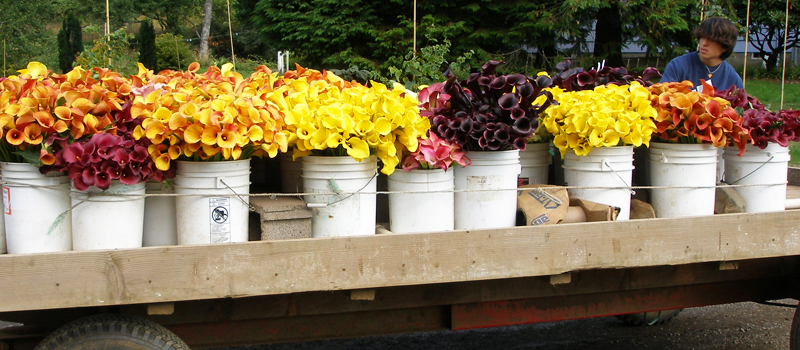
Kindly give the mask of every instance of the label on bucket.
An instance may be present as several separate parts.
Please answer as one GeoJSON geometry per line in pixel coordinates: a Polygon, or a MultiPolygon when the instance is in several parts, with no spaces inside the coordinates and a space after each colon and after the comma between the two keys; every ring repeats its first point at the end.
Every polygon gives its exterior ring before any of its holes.
{"type": "Polygon", "coordinates": [[[3,197],[3,209],[5,214],[11,215],[11,211],[10,202],[11,204],[10,197],[10,188],[6,187],[2,187],[3,197]]]}
{"type": "Polygon", "coordinates": [[[487,191],[485,190],[496,189],[500,186],[503,186],[503,181],[506,176],[498,175],[490,175],[486,176],[466,176],[466,196],[468,201],[491,201],[502,200],[504,191],[487,191]]]}
{"type": "Polygon", "coordinates": [[[231,207],[230,202],[230,198],[226,197],[218,197],[214,198],[209,198],[210,222],[210,243],[226,243],[231,242],[231,230],[229,216],[231,207]]]}

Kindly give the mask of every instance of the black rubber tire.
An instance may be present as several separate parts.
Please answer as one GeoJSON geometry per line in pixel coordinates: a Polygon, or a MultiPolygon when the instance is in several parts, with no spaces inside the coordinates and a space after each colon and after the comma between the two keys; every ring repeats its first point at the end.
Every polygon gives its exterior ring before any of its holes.
{"type": "Polygon", "coordinates": [[[68,323],[47,336],[34,350],[83,350],[104,349],[127,350],[191,350],[188,346],[173,333],[162,326],[151,321],[131,316],[111,314],[88,316],[68,323]]]}
{"type": "Polygon", "coordinates": [[[790,345],[789,350],[800,350],[800,303],[795,312],[791,326],[790,335],[790,345]]]}
{"type": "Polygon", "coordinates": [[[668,322],[675,318],[683,309],[676,309],[672,310],[665,310],[632,314],[618,315],[617,318],[630,324],[636,326],[651,326],[660,325],[668,322]]]}

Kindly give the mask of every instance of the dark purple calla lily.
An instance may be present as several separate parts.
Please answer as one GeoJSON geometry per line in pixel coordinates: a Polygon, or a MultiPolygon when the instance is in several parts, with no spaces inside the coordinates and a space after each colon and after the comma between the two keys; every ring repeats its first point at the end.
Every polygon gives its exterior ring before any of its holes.
{"type": "Polygon", "coordinates": [[[456,142],[463,150],[497,150],[518,149],[519,144],[515,140],[529,137],[537,123],[538,111],[550,106],[550,101],[545,106],[533,105],[533,101],[542,93],[542,89],[550,84],[550,79],[546,76],[533,79],[520,74],[496,75],[496,68],[502,63],[498,61],[488,61],[481,68],[480,73],[472,73],[466,81],[458,82],[449,70],[445,76],[447,80],[439,85],[433,84],[419,93],[421,114],[430,118],[432,133],[449,142],[456,142]],[[442,108],[431,108],[434,103],[432,99],[438,89],[450,95],[448,104],[441,104],[442,94],[436,95],[438,99],[435,104],[442,108]]]}

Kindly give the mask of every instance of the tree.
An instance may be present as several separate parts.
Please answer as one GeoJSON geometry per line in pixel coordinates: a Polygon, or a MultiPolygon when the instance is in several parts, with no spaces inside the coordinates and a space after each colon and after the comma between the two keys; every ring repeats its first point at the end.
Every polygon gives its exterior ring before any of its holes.
{"type": "MultiPolygon", "coordinates": [[[[600,48],[608,48],[597,55],[620,58],[623,42],[636,39],[653,52],[675,52],[675,42],[689,30],[687,18],[695,4],[694,0],[613,0],[496,0],[490,1],[456,0],[447,1],[417,0],[418,26],[418,49],[423,46],[428,35],[439,42],[446,38],[452,43],[448,59],[452,60],[470,50],[475,50],[474,59],[479,61],[488,57],[505,59],[536,53],[537,65],[551,66],[561,44],[572,43],[572,50],[585,50],[587,37],[596,20],[600,19],[600,48]],[[612,19],[617,29],[612,31],[601,20],[612,19]]],[[[241,0],[250,5],[250,11],[243,11],[244,20],[279,48],[292,50],[303,58],[302,63],[323,68],[343,68],[356,63],[360,68],[369,65],[375,68],[399,67],[412,46],[412,23],[413,2],[408,0],[369,1],[363,0],[241,0]]]]}
{"type": "Polygon", "coordinates": [[[57,35],[58,51],[58,66],[62,72],[67,72],[72,68],[72,64],[74,60],[74,56],[70,55],[70,49],[69,36],[67,32],[66,18],[63,22],[62,27],[59,31],[57,35]]]}
{"type": "Polygon", "coordinates": [[[200,39],[200,46],[199,53],[200,59],[204,61],[208,59],[209,53],[208,46],[208,42],[210,33],[212,14],[213,0],[205,0],[203,8],[203,18],[200,39]]]}
{"type": "Polygon", "coordinates": [[[607,7],[602,7],[597,10],[594,51],[594,57],[598,60],[603,59],[607,65],[614,67],[623,66],[622,55],[623,40],[622,23],[622,16],[618,1],[609,1],[607,7]]]}
{"type": "Polygon", "coordinates": [[[82,32],[82,28],[77,18],[70,13],[62,22],[62,27],[57,35],[58,45],[58,59],[59,67],[63,73],[70,71],[77,56],[83,51],[82,32]]]}
{"type": "MultiPolygon", "coordinates": [[[[783,49],[800,48],[800,8],[789,7],[789,28],[786,45],[784,45],[786,5],[786,0],[764,0],[751,2],[749,36],[749,40],[763,60],[767,71],[771,71],[777,67],[779,57],[783,55],[783,49]]],[[[747,0],[733,0],[739,23],[743,28],[746,24],[747,6],[747,0]]]]}
{"type": "Polygon", "coordinates": [[[148,19],[141,22],[139,34],[140,38],[139,57],[139,62],[149,69],[157,72],[156,56],[155,33],[151,20],[148,19]]]}

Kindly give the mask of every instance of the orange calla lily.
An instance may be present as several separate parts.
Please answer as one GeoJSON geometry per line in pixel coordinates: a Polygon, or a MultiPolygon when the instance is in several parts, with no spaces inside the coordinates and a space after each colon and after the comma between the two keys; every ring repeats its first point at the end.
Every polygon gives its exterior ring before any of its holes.
{"type": "Polygon", "coordinates": [[[21,145],[24,141],[24,133],[16,129],[10,129],[6,134],[6,141],[10,144],[16,146],[21,145]]]}

